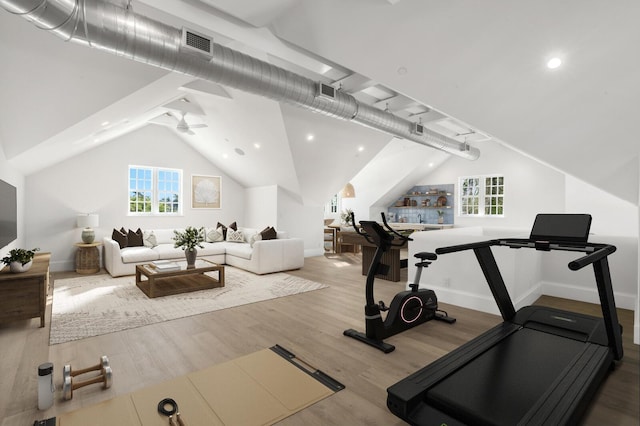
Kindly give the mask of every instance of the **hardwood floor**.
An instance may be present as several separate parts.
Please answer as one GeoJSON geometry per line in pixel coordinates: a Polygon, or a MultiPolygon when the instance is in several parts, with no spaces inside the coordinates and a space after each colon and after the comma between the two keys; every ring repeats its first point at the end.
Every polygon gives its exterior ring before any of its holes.
{"type": "MultiPolygon", "coordinates": [[[[39,328],[39,319],[0,324],[0,418],[2,426],[29,425],[34,421],[89,405],[265,348],[277,343],[346,385],[346,389],[282,421],[281,425],[397,425],[404,424],[386,409],[386,388],[498,323],[500,319],[493,315],[440,303],[458,321],[453,325],[433,321],[388,339],[397,349],[388,355],[341,335],[346,328],[364,329],[364,278],[360,273],[360,254],[328,255],[305,259],[305,267],[290,274],[329,284],[330,288],[238,307],[53,346],[48,345],[51,304],[49,299],[45,327],[39,328]],[[47,361],[54,362],[54,381],[60,388],[62,366],[69,363],[79,368],[96,364],[103,353],[109,356],[114,373],[113,387],[105,391],[95,386],[78,390],[71,401],[61,401],[58,389],[53,407],[45,411],[37,411],[37,365],[47,361]]],[[[633,312],[620,309],[619,313],[624,329],[625,360],[608,378],[599,391],[584,421],[585,425],[639,425],[639,361],[638,346],[632,344],[633,312]]],[[[597,306],[543,296],[537,303],[578,311],[597,314],[597,306]]],[[[405,269],[400,283],[377,281],[376,298],[389,302],[394,294],[403,289],[407,274],[405,269]]],[[[52,280],[72,276],[76,273],[55,273],[52,280]]]]}

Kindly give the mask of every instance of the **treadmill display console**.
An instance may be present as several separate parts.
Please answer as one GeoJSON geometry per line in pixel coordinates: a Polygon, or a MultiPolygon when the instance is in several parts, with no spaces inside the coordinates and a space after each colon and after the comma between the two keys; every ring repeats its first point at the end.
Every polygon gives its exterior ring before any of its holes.
{"type": "Polygon", "coordinates": [[[589,214],[538,214],[535,220],[530,236],[530,240],[537,241],[587,243],[592,218],[589,214]]]}

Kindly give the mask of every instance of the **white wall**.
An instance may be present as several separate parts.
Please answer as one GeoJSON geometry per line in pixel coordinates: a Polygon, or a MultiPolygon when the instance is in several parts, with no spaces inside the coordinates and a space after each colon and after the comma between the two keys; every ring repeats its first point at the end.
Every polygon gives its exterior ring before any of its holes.
{"type": "Polygon", "coordinates": [[[324,205],[303,205],[299,197],[293,195],[289,192],[282,188],[278,188],[278,224],[277,228],[287,231],[289,236],[301,238],[304,240],[305,257],[324,255],[324,242],[323,229],[324,209],[324,205]]]}
{"type": "Polygon", "coordinates": [[[244,189],[180,139],[170,130],[163,127],[150,125],[27,177],[26,182],[26,207],[24,216],[26,221],[26,247],[37,246],[44,251],[52,252],[51,270],[75,270],[75,243],[80,241],[80,230],[76,228],[76,217],[78,213],[99,213],[100,225],[96,229],[96,241],[100,241],[104,235],[110,235],[114,227],[136,228],[174,228],[190,226],[214,226],[218,221],[225,224],[237,221],[239,226],[244,226],[244,189]],[[183,169],[183,192],[184,208],[183,215],[178,217],[128,216],[127,174],[128,165],[141,165],[183,169]],[[222,194],[221,209],[192,209],[190,189],[192,174],[222,176],[222,194]]]}
{"type": "Polygon", "coordinates": [[[416,185],[421,185],[453,183],[455,187],[455,213],[454,222],[455,226],[490,226],[524,228],[530,228],[538,212],[548,213],[563,212],[565,208],[565,181],[564,174],[556,171],[536,161],[522,155],[500,144],[492,142],[482,142],[480,159],[469,161],[456,157],[452,157],[431,173],[427,175],[424,182],[417,182],[416,185]],[[505,217],[462,217],[458,215],[459,177],[502,173],[505,178],[505,217]]]}
{"type": "Polygon", "coordinates": [[[565,213],[590,213],[593,218],[590,232],[595,235],[602,234],[616,236],[638,237],[638,206],[614,196],[598,188],[576,178],[567,175],[565,181],[566,194],[565,201],[565,213]]]}
{"type": "Polygon", "coordinates": [[[261,230],[268,226],[277,226],[278,216],[277,205],[278,189],[277,185],[254,187],[245,189],[244,194],[245,215],[244,216],[245,225],[244,226],[261,230]]]}

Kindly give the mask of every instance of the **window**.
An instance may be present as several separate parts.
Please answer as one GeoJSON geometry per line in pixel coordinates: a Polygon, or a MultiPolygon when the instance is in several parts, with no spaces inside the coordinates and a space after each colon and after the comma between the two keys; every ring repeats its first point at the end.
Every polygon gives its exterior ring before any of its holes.
{"type": "Polygon", "coordinates": [[[128,177],[129,185],[129,214],[153,214],[166,215],[170,214],[177,215],[182,213],[182,171],[177,169],[170,169],[140,166],[129,166],[129,173],[128,177]]]}
{"type": "Polygon", "coordinates": [[[460,178],[460,216],[474,215],[499,216],[504,216],[504,177],[499,175],[486,176],[466,177],[460,178]]]}

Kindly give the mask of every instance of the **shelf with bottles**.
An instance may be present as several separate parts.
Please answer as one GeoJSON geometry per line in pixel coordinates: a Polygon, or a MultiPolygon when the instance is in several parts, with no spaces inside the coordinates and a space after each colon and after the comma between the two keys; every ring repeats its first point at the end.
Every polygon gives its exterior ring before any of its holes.
{"type": "Polygon", "coordinates": [[[413,187],[403,195],[392,205],[388,207],[388,214],[399,222],[403,223],[443,224],[452,225],[454,220],[454,199],[453,195],[454,189],[454,184],[447,184],[443,185],[421,185],[413,187]]]}

